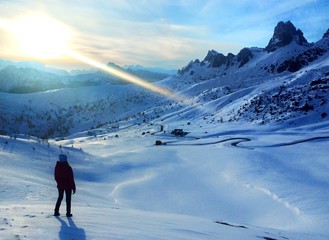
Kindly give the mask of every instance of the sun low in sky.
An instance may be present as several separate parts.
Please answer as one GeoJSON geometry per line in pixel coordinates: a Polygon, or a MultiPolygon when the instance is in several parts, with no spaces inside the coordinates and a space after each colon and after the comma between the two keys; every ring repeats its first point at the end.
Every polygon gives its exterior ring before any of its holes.
{"type": "MultiPolygon", "coordinates": [[[[287,0],[283,1],[271,0],[147,0],[140,1],[132,0],[100,0],[92,1],[70,0],[49,0],[45,1],[25,0],[11,0],[9,1],[0,1],[0,27],[1,29],[1,19],[20,22],[17,27],[19,39],[26,38],[19,49],[14,46],[11,37],[0,29],[0,55],[0,59],[17,60],[29,60],[26,56],[31,55],[32,43],[37,46],[33,52],[35,56],[37,51],[44,43],[43,51],[39,52],[39,57],[57,56],[66,43],[65,37],[67,33],[65,25],[70,26],[69,35],[70,48],[74,49],[85,56],[95,58],[104,63],[113,62],[121,66],[126,65],[141,65],[147,67],[159,67],[176,70],[185,66],[191,60],[204,58],[209,50],[213,49],[225,55],[229,53],[237,54],[243,47],[266,47],[273,33],[274,28],[279,21],[291,21],[295,26],[303,31],[304,35],[309,42],[314,42],[319,40],[329,27],[329,0],[287,0]],[[33,17],[22,20],[25,15],[34,16],[49,16],[48,20],[33,17]],[[57,42],[58,49],[47,47],[52,42],[57,42]],[[43,31],[43,36],[28,33],[43,31]]],[[[53,60],[41,61],[52,66],[69,70],[86,67],[74,58],[53,58],[53,60]]]]}
{"type": "Polygon", "coordinates": [[[29,0],[13,0],[9,1],[0,1],[0,59],[38,61],[54,67],[64,68],[68,70],[91,66],[101,69],[120,78],[166,96],[183,101],[182,97],[175,95],[169,91],[155,86],[135,77],[108,67],[106,63],[113,62],[121,66],[135,64],[142,65],[146,67],[160,67],[170,69],[178,69],[184,66],[190,61],[197,58],[201,59],[206,55],[207,51],[213,49],[224,54],[232,53],[236,54],[244,47],[265,47],[272,35],[274,28],[279,21],[291,21],[296,27],[301,29],[309,42],[318,41],[329,26],[329,2],[325,0],[288,0],[284,1],[268,0],[252,0],[248,1],[234,0],[230,1],[222,0],[183,0],[179,1],[161,0],[147,0],[143,1],[127,0],[87,1],[73,0],[69,1],[61,0],[35,1],[29,0]]]}
{"type": "Polygon", "coordinates": [[[14,38],[16,52],[19,52],[22,58],[24,57],[36,60],[44,59],[59,58],[63,57],[69,50],[69,28],[64,24],[51,18],[44,16],[26,16],[24,17],[18,18],[12,21],[0,20],[0,28],[4,29],[12,34],[14,38]]]}
{"type": "Polygon", "coordinates": [[[19,44],[19,46],[23,54],[36,58],[46,59],[51,58],[58,58],[63,56],[68,51],[69,47],[69,31],[65,25],[53,19],[43,16],[28,16],[30,17],[25,17],[18,20],[13,24],[12,32],[14,33],[19,44]]]}
{"type": "Polygon", "coordinates": [[[69,27],[62,23],[46,16],[27,16],[11,22],[2,20],[0,23],[0,28],[11,32],[14,36],[22,55],[25,55],[37,60],[44,59],[70,57],[115,76],[125,81],[135,84],[159,94],[176,100],[177,101],[186,101],[183,97],[173,93],[166,89],[154,85],[140,78],[115,68],[109,66],[96,60],[97,56],[93,59],[71,49],[69,45],[69,27]]]}

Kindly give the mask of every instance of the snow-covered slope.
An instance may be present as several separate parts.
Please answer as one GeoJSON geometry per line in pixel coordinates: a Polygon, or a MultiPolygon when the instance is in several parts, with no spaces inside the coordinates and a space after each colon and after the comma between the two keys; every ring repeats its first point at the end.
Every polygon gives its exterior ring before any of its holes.
{"type": "MultiPolygon", "coordinates": [[[[205,123],[239,122],[265,124],[288,123],[294,126],[301,125],[308,122],[319,122],[328,120],[329,37],[325,34],[323,38],[314,44],[310,44],[303,37],[301,31],[296,29],[290,22],[280,23],[275,29],[273,36],[266,48],[243,48],[238,55],[229,54],[225,56],[213,50],[209,52],[203,61],[195,60],[182,69],[178,74],[153,84],[166,88],[175,93],[183,96],[187,100],[179,102],[148,92],[140,87],[124,83],[117,79],[109,80],[105,73],[100,72],[83,74],[61,78],[58,84],[57,77],[53,80],[48,74],[45,78],[38,76],[36,69],[30,77],[28,68],[18,76],[17,74],[11,75],[12,81],[3,81],[3,87],[10,88],[17,80],[25,83],[19,87],[25,90],[25,85],[36,80],[36,87],[42,88],[49,86],[49,82],[60,85],[61,89],[31,94],[10,94],[0,93],[0,100],[2,127],[1,132],[6,134],[17,133],[26,133],[42,137],[51,137],[67,135],[76,132],[91,130],[105,124],[109,125],[127,119],[134,119],[134,122],[152,122],[160,124],[165,120],[166,125],[178,118],[191,122],[203,118],[205,123]],[[63,88],[68,85],[75,88],[63,88]]],[[[1,73],[5,72],[10,68],[17,67],[6,67],[1,73]]]]}
{"type": "MultiPolygon", "coordinates": [[[[304,41],[301,31],[295,29],[289,22],[280,24],[266,48],[244,48],[236,57],[232,54],[226,56],[211,50],[203,61],[194,60],[176,75],[153,83],[180,95],[180,102],[131,84],[115,83],[81,87],[68,88],[25,94],[0,93],[0,194],[0,237],[5,239],[248,239],[278,240],[283,239],[329,239],[328,171],[329,109],[329,38],[326,34],[319,42],[311,44],[304,41]],[[66,153],[74,171],[78,189],[73,198],[73,219],[52,216],[57,194],[53,176],[53,169],[59,153],[66,153]],[[183,129],[188,135],[179,137],[170,133],[175,129],[183,129]]],[[[95,72],[81,74],[87,78],[95,72]]]]}
{"type": "MultiPolygon", "coordinates": [[[[18,135],[14,138],[0,136],[0,146],[1,180],[0,189],[2,198],[0,206],[1,236],[5,239],[179,239],[328,239],[327,227],[329,210],[327,202],[329,181],[327,173],[329,169],[327,158],[328,132],[308,129],[300,129],[285,131],[274,131],[268,128],[247,128],[237,125],[232,129],[232,125],[228,124],[218,129],[207,127],[200,129],[190,126],[186,129],[190,131],[189,137],[179,138],[158,132],[159,127],[144,124],[113,130],[109,133],[92,136],[75,136],[62,141],[43,141],[18,135]],[[73,197],[73,218],[60,217],[56,218],[52,216],[57,194],[53,176],[53,170],[57,157],[60,152],[67,154],[74,171],[78,191],[73,197]],[[160,138],[165,145],[157,146],[153,143],[160,138]]],[[[65,204],[63,203],[61,213],[65,213],[65,204]]]]}
{"type": "Polygon", "coordinates": [[[25,133],[44,138],[59,136],[65,136],[71,133],[91,130],[106,123],[110,128],[117,125],[116,121],[125,119],[138,113],[147,108],[159,99],[159,96],[133,86],[117,85],[106,85],[100,86],[70,89],[70,88],[31,94],[10,94],[4,93],[0,94],[0,103],[2,114],[0,118],[2,122],[2,132],[6,134],[25,133]]]}

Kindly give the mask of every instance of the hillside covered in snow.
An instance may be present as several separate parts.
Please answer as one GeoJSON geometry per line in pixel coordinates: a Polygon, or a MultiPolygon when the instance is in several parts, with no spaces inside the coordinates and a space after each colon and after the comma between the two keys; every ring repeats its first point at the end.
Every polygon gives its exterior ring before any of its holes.
{"type": "MultiPolygon", "coordinates": [[[[317,43],[308,43],[302,32],[294,27],[291,22],[280,22],[275,29],[274,34],[265,48],[243,48],[238,55],[229,54],[225,56],[212,49],[202,61],[198,60],[192,61],[175,75],[154,83],[182,96],[187,101],[177,102],[120,80],[112,77],[101,72],[78,75],[80,80],[84,79],[82,86],[77,84],[77,80],[72,80],[70,75],[55,75],[49,72],[42,72],[48,76],[38,74],[41,69],[9,66],[3,69],[3,73],[15,68],[20,71],[8,78],[0,75],[0,81],[3,87],[13,85],[15,81],[21,81],[25,83],[15,87],[24,89],[29,82],[34,82],[39,88],[43,86],[52,90],[27,94],[0,93],[2,117],[2,125],[0,131],[3,134],[23,133],[45,138],[52,137],[63,137],[78,131],[88,131],[104,125],[115,126],[121,121],[130,118],[139,123],[149,123],[166,124],[178,117],[191,123],[196,120],[202,118],[205,123],[240,122],[260,124],[288,123],[293,126],[304,124],[305,121],[320,122],[327,119],[328,114],[329,60],[329,38],[327,33],[317,43]],[[60,88],[56,88],[57,78],[61,79],[62,83],[60,88]]],[[[30,90],[34,86],[29,84],[30,90]]]]}
{"type": "MultiPolygon", "coordinates": [[[[237,54],[224,55],[211,49],[202,60],[193,60],[175,74],[162,78],[164,73],[150,74],[152,84],[167,89],[180,99],[165,97],[96,70],[68,72],[33,63],[13,63],[5,60],[0,62],[0,157],[1,171],[0,235],[7,239],[249,239],[279,240],[284,239],[328,239],[329,207],[328,201],[329,171],[328,151],[329,129],[329,37],[328,30],[318,42],[310,43],[304,38],[303,33],[290,22],[279,22],[267,46],[244,48],[237,54]],[[53,168],[59,153],[66,153],[75,174],[78,192],[73,197],[73,219],[52,216],[57,194],[53,176],[53,168]]],[[[145,69],[131,67],[130,71],[138,71],[146,76],[145,69]]]]}

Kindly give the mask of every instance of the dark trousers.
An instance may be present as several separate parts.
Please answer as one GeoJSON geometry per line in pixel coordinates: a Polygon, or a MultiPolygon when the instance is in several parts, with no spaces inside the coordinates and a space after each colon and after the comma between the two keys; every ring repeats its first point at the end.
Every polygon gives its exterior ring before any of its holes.
{"type": "Polygon", "coordinates": [[[64,191],[65,191],[66,199],[66,212],[67,214],[71,214],[71,201],[72,189],[66,189],[64,190],[58,189],[58,197],[55,208],[55,213],[59,213],[60,206],[64,195],[64,191]]]}

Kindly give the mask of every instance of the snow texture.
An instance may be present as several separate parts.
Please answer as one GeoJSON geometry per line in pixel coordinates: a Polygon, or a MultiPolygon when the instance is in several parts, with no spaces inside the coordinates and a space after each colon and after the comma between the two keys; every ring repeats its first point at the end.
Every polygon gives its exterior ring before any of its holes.
{"type": "Polygon", "coordinates": [[[0,96],[0,233],[1,239],[73,239],[77,240],[90,239],[241,239],[290,240],[329,239],[328,225],[329,221],[329,148],[329,103],[329,38],[324,38],[313,44],[299,44],[293,41],[270,52],[260,48],[245,48],[235,57],[232,53],[227,56],[211,50],[203,61],[194,60],[176,74],[153,84],[166,88],[185,99],[179,102],[133,85],[125,83],[94,70],[68,73],[33,63],[14,63],[0,60],[1,89],[0,96]],[[73,219],[65,216],[65,201],[63,201],[59,217],[52,216],[58,193],[53,175],[55,164],[60,153],[66,154],[75,174],[77,191],[72,200],[73,219]],[[38,90],[19,94],[6,91],[15,85],[30,89],[44,77],[43,86],[37,84],[38,90]],[[93,84],[71,85],[73,80],[80,82],[90,80],[93,84]],[[49,86],[58,80],[62,83],[60,87],[49,86]],[[21,77],[30,80],[20,85],[21,77]]]}

